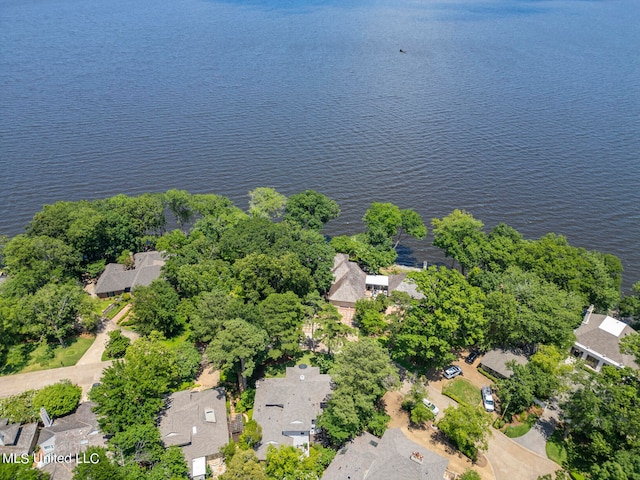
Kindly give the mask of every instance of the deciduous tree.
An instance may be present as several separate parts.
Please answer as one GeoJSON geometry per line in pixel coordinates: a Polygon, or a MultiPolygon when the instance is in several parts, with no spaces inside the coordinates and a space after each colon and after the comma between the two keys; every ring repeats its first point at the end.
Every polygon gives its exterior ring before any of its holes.
{"type": "Polygon", "coordinates": [[[269,219],[278,218],[283,214],[287,201],[286,197],[278,192],[274,188],[266,187],[259,187],[249,192],[249,212],[251,216],[260,217],[269,219]]]}
{"type": "Polygon", "coordinates": [[[480,220],[476,220],[471,214],[463,210],[456,209],[450,214],[440,219],[434,218],[432,221],[434,240],[433,245],[442,249],[447,257],[451,258],[459,263],[463,274],[469,269],[479,264],[483,256],[483,252],[486,242],[486,236],[482,230],[484,225],[480,220]]]}
{"type": "Polygon", "coordinates": [[[155,330],[161,332],[167,336],[172,336],[179,332],[181,327],[176,313],[179,302],[179,296],[169,283],[162,279],[156,279],[148,286],[142,286],[136,287],[133,291],[133,312],[135,316],[136,328],[144,335],[148,335],[155,330]]]}
{"type": "Polygon", "coordinates": [[[341,212],[337,203],[326,196],[313,190],[307,190],[299,194],[293,195],[287,200],[284,219],[298,224],[305,228],[320,230],[330,220],[338,217],[341,212]]]}
{"type": "Polygon", "coordinates": [[[223,330],[219,331],[206,350],[207,356],[211,362],[220,368],[233,371],[237,374],[240,391],[246,389],[246,378],[252,375],[258,358],[263,355],[268,344],[268,338],[266,332],[258,327],[239,319],[227,321],[223,330]]]}
{"type": "Polygon", "coordinates": [[[438,424],[438,427],[464,454],[470,457],[473,461],[477,460],[478,450],[486,450],[488,446],[488,438],[491,434],[489,428],[491,424],[491,416],[486,413],[481,406],[472,406],[461,404],[457,407],[449,407],[444,410],[444,416],[438,424]]]}

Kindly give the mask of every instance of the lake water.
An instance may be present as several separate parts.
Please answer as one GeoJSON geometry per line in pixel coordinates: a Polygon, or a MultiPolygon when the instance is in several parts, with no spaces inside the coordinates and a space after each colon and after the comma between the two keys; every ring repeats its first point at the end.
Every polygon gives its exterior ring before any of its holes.
{"type": "MultiPolygon", "coordinates": [[[[288,195],[312,187],[339,201],[344,215],[326,228],[330,234],[353,233],[363,228],[360,220],[371,201],[387,201],[415,209],[426,219],[445,215],[455,208],[465,208],[490,227],[504,221],[532,239],[550,231],[565,234],[572,244],[616,254],[624,261],[626,286],[640,279],[640,4],[637,0],[500,0],[244,1],[166,0],[0,0],[0,233],[17,234],[42,205],[60,200],[96,199],[122,192],[132,194],[176,188],[227,195],[243,208],[247,205],[246,193],[257,186],[271,186],[288,195]]],[[[408,243],[413,261],[442,260],[428,240],[408,243]]]]}

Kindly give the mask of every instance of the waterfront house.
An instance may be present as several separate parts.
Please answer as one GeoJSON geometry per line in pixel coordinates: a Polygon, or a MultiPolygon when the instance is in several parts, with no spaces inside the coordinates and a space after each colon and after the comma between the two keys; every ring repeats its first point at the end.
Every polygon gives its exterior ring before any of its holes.
{"type": "Polygon", "coordinates": [[[107,298],[129,292],[136,286],[147,286],[160,276],[162,268],[165,262],[161,254],[156,251],[151,251],[134,254],[134,259],[133,268],[126,268],[123,264],[114,263],[108,264],[103,273],[98,280],[95,289],[96,295],[101,298],[107,298]]]}
{"type": "Polygon", "coordinates": [[[272,445],[277,448],[281,445],[292,445],[299,448],[308,455],[310,444],[313,440],[316,432],[315,427],[316,419],[322,411],[331,391],[331,379],[329,375],[321,374],[319,368],[302,365],[287,368],[285,378],[267,378],[257,382],[253,418],[262,428],[262,441],[256,452],[260,460],[265,460],[268,446],[272,445]]]}
{"type": "Polygon", "coordinates": [[[576,340],[570,352],[573,357],[583,359],[587,366],[598,372],[605,364],[619,368],[627,366],[637,369],[639,368],[633,355],[621,354],[620,349],[620,340],[629,334],[636,333],[634,329],[622,322],[607,315],[599,314],[593,314],[593,305],[587,309],[582,323],[575,331],[576,340]]]}
{"type": "Polygon", "coordinates": [[[389,295],[393,291],[402,291],[417,299],[425,298],[423,294],[417,290],[416,284],[406,278],[406,273],[390,275],[368,275],[361,269],[357,263],[350,261],[348,255],[339,253],[334,258],[334,265],[332,270],[334,281],[327,296],[330,303],[338,307],[354,308],[357,300],[365,298],[374,298],[379,294],[389,295]]]}

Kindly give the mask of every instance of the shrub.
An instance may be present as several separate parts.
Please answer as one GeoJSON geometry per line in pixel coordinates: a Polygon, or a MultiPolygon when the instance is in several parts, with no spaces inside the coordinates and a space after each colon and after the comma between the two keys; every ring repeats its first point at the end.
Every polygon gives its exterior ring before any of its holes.
{"type": "Polygon", "coordinates": [[[245,425],[244,430],[238,441],[238,445],[241,449],[246,450],[253,448],[259,444],[262,439],[262,428],[255,420],[251,420],[245,425]]]}
{"type": "Polygon", "coordinates": [[[77,407],[81,398],[82,390],[79,386],[73,384],[68,380],[64,380],[56,384],[40,389],[33,398],[33,407],[36,412],[43,406],[46,410],[51,417],[60,417],[68,414],[74,411],[77,407]]]}
{"type": "Polygon", "coordinates": [[[237,403],[235,408],[235,412],[242,413],[252,409],[254,405],[256,390],[251,388],[248,388],[241,394],[240,399],[237,403]]]}
{"type": "Polygon", "coordinates": [[[106,346],[105,350],[104,355],[107,359],[113,359],[120,358],[124,357],[127,349],[131,343],[130,339],[122,334],[120,330],[114,330],[109,333],[109,339],[106,346]]]}

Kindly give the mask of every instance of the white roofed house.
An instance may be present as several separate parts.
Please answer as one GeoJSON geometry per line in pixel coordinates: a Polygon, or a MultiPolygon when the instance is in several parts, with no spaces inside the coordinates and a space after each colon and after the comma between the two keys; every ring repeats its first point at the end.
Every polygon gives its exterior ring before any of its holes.
{"type": "Polygon", "coordinates": [[[161,412],[159,429],[161,433],[161,438],[165,446],[178,446],[182,449],[191,477],[196,480],[205,480],[207,462],[221,457],[219,450],[224,445],[229,442],[229,431],[227,421],[225,390],[219,388],[205,390],[197,392],[187,391],[176,392],[168,397],[165,410],[161,412]]]}
{"type": "Polygon", "coordinates": [[[620,353],[620,339],[636,331],[624,323],[607,315],[599,314],[593,314],[593,304],[587,311],[580,326],[575,331],[576,340],[571,349],[571,355],[576,358],[583,359],[588,367],[599,372],[604,364],[620,368],[627,366],[638,369],[634,356],[620,353]]]}
{"type": "Polygon", "coordinates": [[[285,378],[270,378],[262,380],[256,383],[256,392],[253,417],[262,428],[262,441],[257,450],[258,459],[265,460],[268,446],[272,445],[277,448],[281,445],[292,445],[298,447],[308,455],[310,445],[316,432],[315,428],[316,420],[322,411],[328,396],[331,391],[331,379],[329,375],[321,374],[318,367],[309,367],[305,365],[299,365],[295,367],[287,367],[285,378]]]}

